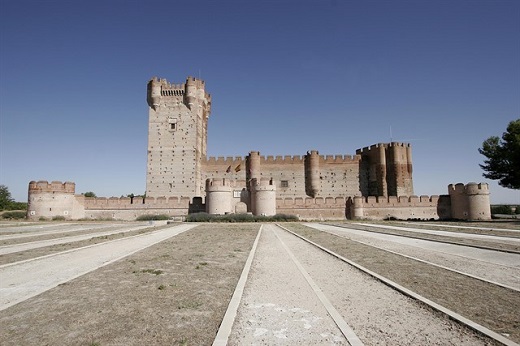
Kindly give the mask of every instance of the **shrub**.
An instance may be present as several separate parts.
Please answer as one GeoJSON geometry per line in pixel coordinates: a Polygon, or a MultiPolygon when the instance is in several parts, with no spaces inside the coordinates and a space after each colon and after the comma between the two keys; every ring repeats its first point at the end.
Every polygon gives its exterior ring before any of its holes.
{"type": "Polygon", "coordinates": [[[55,215],[57,216],[53,216],[52,219],[54,221],[64,221],[65,219],[65,217],[60,215],[55,215]]]}
{"type": "Polygon", "coordinates": [[[26,212],[22,211],[9,211],[11,212],[6,212],[2,213],[1,218],[6,219],[25,219],[26,217],[26,212]]]}
{"type": "Polygon", "coordinates": [[[200,213],[189,214],[186,218],[186,221],[189,222],[209,222],[212,216],[204,212],[200,212],[200,213]]]}
{"type": "Polygon", "coordinates": [[[494,205],[496,206],[491,206],[491,214],[502,214],[509,215],[513,214],[511,207],[507,205],[494,205]]]}
{"type": "Polygon", "coordinates": [[[156,214],[153,214],[149,215],[142,215],[136,218],[138,219],[135,220],[139,221],[143,221],[158,220],[166,220],[170,219],[170,216],[162,214],[154,215],[156,214]]]}
{"type": "Polygon", "coordinates": [[[299,221],[298,217],[293,215],[278,214],[273,216],[254,216],[250,214],[237,214],[215,215],[211,215],[204,212],[187,215],[186,222],[227,222],[231,223],[238,222],[290,222],[299,221]]]}

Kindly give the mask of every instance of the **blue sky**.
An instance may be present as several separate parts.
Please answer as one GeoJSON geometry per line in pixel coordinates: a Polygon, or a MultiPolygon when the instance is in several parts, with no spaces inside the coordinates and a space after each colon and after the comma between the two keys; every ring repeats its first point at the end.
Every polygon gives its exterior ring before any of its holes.
{"type": "Polygon", "coordinates": [[[520,118],[520,0],[426,1],[283,1],[124,1],[120,0],[58,1],[0,0],[0,184],[6,184],[16,200],[26,201],[29,180],[76,181],[76,193],[93,191],[99,196],[118,196],[145,192],[147,132],[146,82],[155,75],[180,84],[190,75],[203,78],[214,100],[209,123],[208,148],[209,156],[244,156],[253,149],[264,155],[301,155],[314,148],[322,154],[354,154],[357,148],[392,140],[412,143],[416,195],[446,194],[448,183],[476,181],[490,183],[492,203],[520,203],[520,192],[501,188],[495,182],[484,179],[479,164],[484,160],[477,150],[488,136],[501,136],[510,121],[520,118]]]}

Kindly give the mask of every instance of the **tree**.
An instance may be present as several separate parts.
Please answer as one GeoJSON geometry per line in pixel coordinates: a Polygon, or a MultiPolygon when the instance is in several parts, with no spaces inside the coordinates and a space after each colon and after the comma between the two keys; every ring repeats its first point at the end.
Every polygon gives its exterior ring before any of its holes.
{"type": "Polygon", "coordinates": [[[93,198],[97,197],[95,193],[90,191],[89,192],[85,192],[83,195],[86,197],[95,197],[93,198]]]}
{"type": "Polygon", "coordinates": [[[499,181],[499,185],[512,189],[520,189],[520,118],[509,123],[507,130],[502,136],[502,140],[495,136],[490,137],[482,143],[482,148],[478,149],[480,154],[484,155],[488,159],[484,160],[484,164],[479,166],[487,173],[482,174],[486,178],[499,181]]]}
{"type": "Polygon", "coordinates": [[[11,205],[14,201],[14,200],[11,196],[11,194],[7,186],[4,185],[0,185],[0,210],[11,210],[11,205]]]}

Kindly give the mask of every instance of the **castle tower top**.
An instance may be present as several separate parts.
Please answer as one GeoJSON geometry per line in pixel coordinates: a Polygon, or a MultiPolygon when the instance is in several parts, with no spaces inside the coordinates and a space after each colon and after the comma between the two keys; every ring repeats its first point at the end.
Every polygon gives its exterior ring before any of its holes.
{"type": "Polygon", "coordinates": [[[211,104],[211,95],[205,91],[205,83],[203,80],[192,77],[188,77],[185,83],[179,84],[169,83],[166,79],[154,77],[148,82],[147,89],[147,101],[149,106],[155,110],[159,107],[161,101],[165,103],[174,102],[183,102],[188,108],[192,109],[193,104],[198,101],[204,106],[204,112],[206,116],[209,116],[211,104]]]}

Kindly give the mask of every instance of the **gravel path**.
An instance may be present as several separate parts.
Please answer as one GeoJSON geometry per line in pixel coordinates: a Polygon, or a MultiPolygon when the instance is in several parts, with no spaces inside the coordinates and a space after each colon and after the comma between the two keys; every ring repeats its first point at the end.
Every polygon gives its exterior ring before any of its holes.
{"type": "Polygon", "coordinates": [[[352,267],[273,225],[265,225],[263,231],[234,327],[229,345],[239,345],[250,344],[258,345],[331,344],[348,344],[339,329],[333,322],[285,248],[286,246],[320,290],[365,345],[483,345],[490,341],[482,339],[471,331],[457,324],[417,302],[399,293],[352,267]]]}
{"type": "Polygon", "coordinates": [[[164,229],[148,234],[135,236],[76,249],[53,255],[26,261],[4,265],[0,269],[0,311],[61,284],[117,260],[162,241],[194,227],[195,225],[185,224],[164,229]]]}

